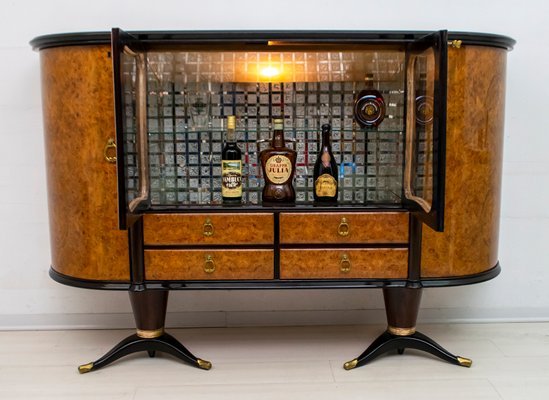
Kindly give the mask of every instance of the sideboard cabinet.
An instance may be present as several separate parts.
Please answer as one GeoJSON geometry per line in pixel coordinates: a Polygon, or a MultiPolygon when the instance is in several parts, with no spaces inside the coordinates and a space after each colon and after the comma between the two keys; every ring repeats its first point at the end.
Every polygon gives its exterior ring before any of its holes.
{"type": "Polygon", "coordinates": [[[84,288],[129,291],[138,331],[97,361],[79,367],[80,373],[95,370],[133,351],[166,352],[206,370],[212,364],[195,356],[163,329],[169,290],[329,288],[378,288],[383,290],[389,328],[359,356],[345,364],[346,369],[355,368],[390,350],[422,349],[456,365],[470,366],[471,360],[451,354],[415,328],[423,288],[471,284],[494,278],[500,271],[497,255],[504,111],[506,55],[515,42],[506,36],[473,33],[369,31],[305,32],[266,31],[254,32],[127,32],[114,28],[112,32],[61,34],[36,37],[30,44],[40,51],[52,256],[51,277],[61,283],[84,288]],[[284,136],[297,153],[294,182],[296,202],[274,206],[262,204],[261,191],[264,183],[258,154],[268,146],[274,118],[284,120],[284,136]],[[332,126],[332,149],[339,169],[337,205],[324,205],[313,202],[313,167],[319,150],[321,125],[328,123],[332,126]],[[236,136],[242,155],[242,203],[224,205],[221,194],[221,154],[228,115],[236,115],[236,136]],[[373,124],[362,121],[360,112],[377,117],[373,124]],[[373,90],[378,94],[375,102],[366,95],[373,90]]]}

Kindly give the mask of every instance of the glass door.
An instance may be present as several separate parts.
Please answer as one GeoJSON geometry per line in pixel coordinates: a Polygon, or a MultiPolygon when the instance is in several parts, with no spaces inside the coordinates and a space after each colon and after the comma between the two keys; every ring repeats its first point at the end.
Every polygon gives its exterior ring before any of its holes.
{"type": "Polygon", "coordinates": [[[447,76],[447,31],[439,31],[417,40],[408,46],[406,57],[406,139],[404,185],[404,195],[412,209],[416,211],[419,219],[436,231],[444,231],[444,190],[445,168],[446,102],[447,76]]]}
{"type": "Polygon", "coordinates": [[[139,40],[131,35],[117,28],[113,28],[111,38],[114,78],[115,123],[116,127],[118,182],[119,204],[118,208],[120,229],[125,229],[129,226],[128,216],[148,207],[149,199],[149,180],[148,165],[147,120],[146,111],[147,107],[146,90],[146,66],[145,53],[141,51],[139,40]]]}

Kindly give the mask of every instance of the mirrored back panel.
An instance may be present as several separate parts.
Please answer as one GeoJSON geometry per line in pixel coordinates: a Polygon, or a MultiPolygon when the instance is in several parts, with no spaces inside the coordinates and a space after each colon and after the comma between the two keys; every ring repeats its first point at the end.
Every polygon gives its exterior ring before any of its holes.
{"type": "Polygon", "coordinates": [[[123,54],[122,74],[125,150],[125,174],[128,203],[139,196],[144,182],[147,187],[150,207],[221,204],[221,154],[225,138],[226,116],[236,114],[238,145],[242,149],[243,172],[243,204],[260,204],[263,181],[258,155],[269,143],[273,118],[284,118],[286,144],[298,152],[294,186],[296,190],[296,205],[312,203],[313,168],[320,145],[320,126],[326,122],[332,125],[332,149],[339,167],[339,204],[376,205],[397,205],[402,203],[403,195],[405,80],[405,51],[396,49],[369,48],[340,51],[320,47],[296,50],[220,51],[197,50],[157,51],[141,54],[141,64],[134,53],[123,54]],[[366,89],[378,90],[385,104],[383,120],[378,126],[363,128],[356,120],[354,108],[358,95],[366,89]],[[140,144],[137,135],[139,118],[146,121],[146,144],[140,144]],[[139,148],[148,153],[146,157],[139,156],[139,148]],[[138,91],[144,98],[141,102],[141,111],[138,91]],[[139,84],[140,75],[146,84],[139,84]]]}

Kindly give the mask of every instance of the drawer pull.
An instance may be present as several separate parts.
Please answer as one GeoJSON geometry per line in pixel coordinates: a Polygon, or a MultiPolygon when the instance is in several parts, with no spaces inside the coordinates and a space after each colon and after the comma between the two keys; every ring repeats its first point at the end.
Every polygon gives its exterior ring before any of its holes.
{"type": "Polygon", "coordinates": [[[212,256],[210,255],[206,255],[205,259],[204,268],[204,272],[208,274],[210,274],[214,272],[216,267],[215,268],[215,263],[212,256]]]}
{"type": "Polygon", "coordinates": [[[345,217],[343,217],[338,227],[338,233],[339,235],[344,237],[349,235],[350,228],[347,220],[345,217]]]}
{"type": "Polygon", "coordinates": [[[203,227],[203,234],[205,237],[209,237],[213,236],[214,232],[214,227],[210,219],[209,218],[204,222],[203,227]]]}
{"type": "Polygon", "coordinates": [[[350,272],[351,268],[351,262],[347,254],[343,254],[341,257],[340,264],[340,270],[342,273],[346,273],[350,272]]]}

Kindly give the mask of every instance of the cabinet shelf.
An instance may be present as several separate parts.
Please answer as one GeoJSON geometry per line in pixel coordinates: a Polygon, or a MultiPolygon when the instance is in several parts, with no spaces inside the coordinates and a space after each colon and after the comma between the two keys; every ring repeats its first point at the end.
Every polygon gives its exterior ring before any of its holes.
{"type": "Polygon", "coordinates": [[[198,204],[160,205],[151,206],[149,209],[143,211],[143,213],[160,213],[183,212],[215,213],[218,212],[278,212],[290,211],[295,212],[343,212],[368,211],[408,211],[398,204],[349,204],[341,203],[329,206],[325,205],[315,204],[311,202],[304,202],[306,203],[294,204],[267,205],[246,203],[235,205],[215,204],[202,205],[198,204]]]}
{"type": "MultiPolygon", "coordinates": [[[[214,128],[207,128],[197,129],[190,128],[186,129],[171,130],[157,131],[149,131],[147,132],[149,136],[163,135],[183,135],[193,133],[214,133],[222,135],[226,134],[226,129],[214,128]]],[[[332,129],[332,135],[336,137],[342,134],[356,134],[358,133],[366,135],[375,133],[380,134],[403,134],[403,130],[399,129],[362,129],[359,128],[355,129],[332,129]]],[[[301,133],[320,133],[320,128],[285,128],[285,134],[288,136],[292,136],[292,134],[301,133]]],[[[241,135],[252,132],[264,133],[269,135],[273,132],[268,128],[256,128],[242,129],[237,127],[235,131],[236,133],[241,135]]],[[[136,132],[128,131],[127,134],[136,134],[136,132]]]]}

